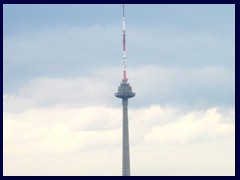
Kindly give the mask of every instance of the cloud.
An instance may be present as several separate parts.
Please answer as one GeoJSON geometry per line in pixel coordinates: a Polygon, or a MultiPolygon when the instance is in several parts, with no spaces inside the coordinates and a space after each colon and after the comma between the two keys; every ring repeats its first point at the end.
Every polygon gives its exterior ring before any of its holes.
{"type": "Polygon", "coordinates": [[[76,106],[101,104],[109,99],[105,97],[110,94],[114,97],[113,94],[112,87],[105,81],[103,81],[98,78],[92,79],[94,78],[86,78],[83,77],[79,78],[72,79],[50,78],[44,78],[36,79],[32,81],[27,85],[21,88],[17,94],[4,94],[4,110],[7,111],[21,111],[21,110],[33,107],[46,107],[58,105],[72,105],[76,106]]]}
{"type": "Polygon", "coordinates": [[[102,26],[80,27],[71,27],[71,28],[62,26],[60,27],[50,28],[27,33],[17,33],[11,36],[4,36],[4,83],[5,85],[4,90],[11,90],[15,88],[15,86],[19,87],[18,81],[25,83],[33,78],[40,77],[75,77],[86,73],[85,69],[92,66],[98,67],[100,65],[112,64],[113,60],[122,53],[118,51],[121,44],[121,40],[114,44],[117,35],[116,31],[122,32],[118,30],[115,25],[103,27],[102,26]],[[108,38],[104,38],[106,34],[108,34],[108,38]]]}
{"type": "MultiPolygon", "coordinates": [[[[129,81],[133,87],[133,90],[138,94],[134,100],[139,104],[146,104],[150,103],[157,104],[169,104],[180,103],[181,105],[186,104],[191,104],[191,106],[197,104],[201,104],[201,106],[208,105],[215,105],[224,104],[233,105],[235,92],[234,89],[234,83],[235,77],[233,72],[224,67],[214,66],[199,68],[192,69],[184,68],[166,68],[150,65],[145,66],[139,66],[135,68],[129,68],[128,73],[129,81]]],[[[116,78],[117,74],[116,71],[121,72],[122,71],[115,68],[104,68],[99,70],[95,69],[94,76],[100,76],[104,79],[109,79],[113,85],[118,79],[116,78]],[[109,74],[115,75],[109,78],[109,74]]]]}
{"type": "MultiPolygon", "coordinates": [[[[223,107],[233,107],[235,94],[235,78],[234,73],[223,67],[208,67],[193,69],[192,70],[181,68],[163,68],[156,66],[140,66],[135,68],[130,68],[128,72],[129,81],[136,93],[136,97],[130,102],[133,107],[140,107],[154,104],[169,105],[175,105],[183,107],[196,109],[200,108],[223,107]]],[[[105,104],[107,106],[119,106],[119,101],[114,97],[114,93],[119,85],[122,72],[121,68],[109,67],[107,68],[90,69],[88,75],[71,78],[37,78],[30,81],[24,85],[15,93],[4,93],[3,98],[5,111],[19,111],[33,107],[46,107],[63,105],[76,106],[92,106],[105,104]]]]}
{"type": "MultiPolygon", "coordinates": [[[[3,130],[4,175],[120,175],[121,163],[121,115],[120,100],[115,98],[113,94],[117,89],[117,82],[119,82],[119,73],[121,68],[107,68],[91,69],[89,75],[76,78],[37,78],[24,85],[15,93],[4,93],[3,98],[4,115],[3,130]]],[[[129,101],[129,119],[132,173],[134,175],[235,175],[235,161],[235,124],[235,109],[232,102],[224,106],[219,103],[214,103],[213,91],[217,98],[229,91],[232,96],[234,96],[233,74],[225,68],[217,67],[200,68],[193,70],[178,68],[160,68],[156,66],[141,66],[129,70],[130,82],[137,96],[129,101]],[[203,103],[198,104],[198,98],[204,99],[209,103],[206,107],[203,103]],[[188,94],[193,100],[188,102],[188,94]],[[205,88],[213,90],[209,93],[205,88]],[[168,101],[164,102],[164,96],[168,101]],[[186,107],[184,102],[189,103],[186,107]]]]}
{"type": "MultiPolygon", "coordinates": [[[[117,90],[116,83],[119,79],[117,72],[121,72],[121,68],[92,68],[88,76],[75,78],[39,78],[29,82],[15,93],[3,94],[4,118],[3,126],[4,132],[3,136],[4,144],[3,150],[4,156],[4,175],[120,175],[121,163],[121,114],[120,101],[114,97],[113,92],[117,90]]],[[[195,80],[197,81],[197,88],[208,85],[212,88],[217,87],[224,88],[225,82],[231,83],[226,88],[231,87],[232,74],[223,68],[207,68],[190,71],[183,69],[160,68],[155,66],[145,66],[129,70],[129,75],[134,81],[130,81],[137,96],[129,101],[129,118],[132,172],[137,175],[234,175],[235,149],[234,127],[235,109],[233,105],[225,106],[213,106],[210,102],[210,106],[201,105],[196,108],[185,107],[181,100],[177,105],[171,98],[173,90],[177,89],[186,97],[179,87],[184,83],[191,82],[189,87],[184,89],[193,89],[195,80]],[[164,95],[169,97],[168,103],[160,103],[164,95]],[[214,157],[218,160],[208,161],[214,157]],[[217,74],[221,74],[219,82],[217,74]],[[144,100],[143,104],[135,105],[144,100]],[[145,74],[142,79],[137,78],[145,74]],[[141,166],[148,163],[148,167],[141,166]],[[193,168],[199,166],[203,168],[193,168]],[[154,89],[148,87],[156,87],[154,89]]],[[[206,98],[204,94],[195,94],[206,98]]],[[[219,93],[222,89],[214,92],[219,93]]]]}
{"type": "MultiPolygon", "coordinates": [[[[35,108],[16,113],[10,112],[4,112],[4,147],[3,151],[4,155],[4,174],[8,175],[12,174],[17,175],[52,175],[56,174],[61,175],[105,175],[120,175],[121,153],[121,108],[106,107],[102,106],[78,107],[65,107],[42,108],[35,108]],[[39,159],[40,164],[36,166],[32,165],[39,159]],[[54,163],[57,158],[59,164],[54,163]],[[76,166],[71,165],[73,160],[76,166]],[[65,160],[66,166],[62,166],[65,160]],[[113,167],[114,162],[118,164],[113,167]],[[26,173],[25,169],[30,169],[26,173]],[[108,168],[109,172],[105,172],[108,168]]],[[[216,108],[205,111],[184,112],[179,108],[168,107],[168,108],[156,105],[138,109],[134,109],[130,108],[129,117],[130,139],[133,171],[137,175],[145,174],[156,175],[162,175],[157,170],[166,163],[168,168],[174,170],[185,159],[170,157],[171,153],[178,155],[182,153],[196,163],[211,168],[215,166],[215,161],[212,162],[205,158],[212,155],[213,148],[215,153],[222,158],[215,169],[224,167],[226,162],[230,167],[234,167],[234,135],[234,121],[224,122],[223,119],[234,119],[234,110],[230,109],[223,113],[216,108]],[[145,172],[139,171],[142,167],[140,162],[148,165],[145,172]],[[204,145],[203,155],[199,151],[203,148],[197,149],[202,145],[204,145]],[[152,158],[160,159],[153,162],[152,158]],[[185,155],[187,151],[191,155],[185,155]],[[169,159],[162,157],[164,156],[169,157],[169,159]],[[229,144],[227,148],[223,147],[229,144]]],[[[172,173],[168,172],[162,174],[189,174],[184,170],[190,166],[185,165],[182,172],[177,171],[172,173]]],[[[228,168],[224,174],[232,174],[233,170],[228,168]]],[[[196,173],[205,174],[209,172],[203,169],[196,173]]],[[[190,174],[197,170],[193,168],[190,174]]],[[[219,174],[215,170],[213,174],[219,174]]]]}
{"type": "MultiPolygon", "coordinates": [[[[26,82],[37,77],[76,77],[87,73],[89,68],[99,68],[117,66],[121,66],[121,50],[122,46],[121,41],[121,26],[115,24],[110,25],[76,26],[70,26],[50,27],[36,31],[24,33],[15,33],[11,35],[5,35],[3,43],[4,53],[4,91],[9,91],[20,87],[18,82],[26,82]]],[[[151,27],[133,26],[128,28],[127,49],[128,63],[129,67],[152,65],[156,65],[162,67],[201,68],[209,66],[224,66],[232,71],[235,64],[234,59],[235,59],[234,38],[230,38],[224,33],[220,35],[214,32],[196,31],[186,32],[182,29],[178,27],[161,27],[155,26],[151,27]]]]}
{"type": "MultiPolygon", "coordinates": [[[[145,137],[147,141],[151,141],[155,142],[157,141],[165,143],[185,143],[193,141],[194,142],[198,141],[211,140],[217,138],[221,138],[230,137],[234,136],[234,124],[230,123],[225,123],[221,122],[221,114],[217,113],[217,109],[210,109],[203,114],[198,112],[193,112],[183,116],[177,122],[173,122],[166,125],[159,126],[155,126],[149,134],[145,137]]],[[[235,117],[230,117],[233,118],[235,117]]]]}
{"type": "MultiPolygon", "coordinates": [[[[4,112],[4,150],[4,175],[111,175],[119,175],[121,162],[121,114],[120,102],[112,95],[116,87],[111,85],[119,78],[113,72],[122,71],[118,68],[92,70],[91,76],[85,77],[65,79],[61,78],[39,78],[22,87],[16,94],[4,94],[3,98],[4,112]],[[38,165],[34,166],[37,161],[38,165]],[[25,171],[26,167],[29,171],[25,171]]],[[[234,174],[234,125],[235,111],[234,107],[214,107],[208,108],[204,107],[192,109],[170,103],[166,104],[154,103],[157,93],[166,93],[171,90],[177,81],[185,71],[178,71],[174,69],[163,69],[151,66],[131,70],[129,76],[134,78],[134,91],[138,92],[137,98],[142,99],[148,96],[152,102],[147,104],[146,100],[143,106],[134,106],[136,99],[130,100],[129,121],[133,174],[140,175],[198,175],[234,174]],[[157,82],[161,82],[155,77],[162,77],[163,86],[157,86],[157,91],[147,88],[152,86],[157,82]],[[137,78],[141,74],[147,74],[146,83],[137,78]],[[211,156],[215,157],[219,160],[210,162],[211,156]],[[190,162],[182,167],[187,157],[190,162]],[[168,81],[164,81],[164,77],[170,77],[168,81]],[[197,170],[191,166],[198,167],[204,167],[197,170]],[[144,167],[140,164],[148,164],[148,167],[144,167]],[[148,77],[154,81],[147,81],[148,77]]],[[[199,78],[198,83],[207,83],[206,72],[213,73],[214,69],[201,69],[190,73],[192,78],[199,78]]],[[[224,74],[225,69],[215,69],[227,79],[224,74]]],[[[216,77],[211,76],[209,86],[213,83],[216,77]]]]}
{"type": "MultiPolygon", "coordinates": [[[[120,100],[113,97],[121,78],[121,51],[122,45],[120,24],[96,25],[90,25],[89,19],[85,19],[79,27],[73,22],[68,26],[60,21],[52,26],[45,27],[41,25],[30,28],[31,23],[19,31],[22,27],[4,34],[3,44],[4,52],[3,60],[4,65],[3,124],[3,137],[4,175],[121,175],[121,141],[122,127],[120,100]]],[[[154,20],[146,26],[139,22],[131,23],[131,15],[128,22],[127,31],[128,78],[137,96],[129,101],[129,117],[132,175],[235,175],[235,113],[234,34],[234,22],[230,21],[234,13],[224,13],[225,21],[228,25],[218,22],[209,24],[209,17],[214,20],[222,9],[213,12],[210,8],[200,10],[209,11],[208,21],[197,13],[195,17],[200,19],[197,24],[191,23],[192,18],[186,14],[192,14],[192,9],[184,8],[178,12],[182,17],[156,15],[154,20]],[[165,23],[155,24],[159,22],[160,17],[165,23]]],[[[171,6],[174,13],[177,6],[171,6]]],[[[166,9],[162,13],[170,13],[166,9]]],[[[95,22],[95,15],[91,15],[95,22]]]]}

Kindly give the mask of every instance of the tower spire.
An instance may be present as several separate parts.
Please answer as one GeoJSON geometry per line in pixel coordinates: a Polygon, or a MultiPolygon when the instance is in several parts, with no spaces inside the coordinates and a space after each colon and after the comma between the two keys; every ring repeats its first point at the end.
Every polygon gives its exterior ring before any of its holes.
{"type": "Polygon", "coordinates": [[[123,3],[123,23],[122,21],[123,25],[123,80],[124,80],[128,79],[126,77],[126,32],[125,17],[125,8],[123,3]]]}

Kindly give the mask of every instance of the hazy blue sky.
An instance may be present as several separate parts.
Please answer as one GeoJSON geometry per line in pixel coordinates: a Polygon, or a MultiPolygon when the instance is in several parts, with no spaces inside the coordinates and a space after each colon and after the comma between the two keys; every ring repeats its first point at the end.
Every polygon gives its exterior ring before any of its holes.
{"type": "MultiPolygon", "coordinates": [[[[122,5],[5,5],[3,7],[3,70],[4,92],[3,96],[4,110],[4,175],[44,175],[48,174],[59,175],[121,175],[121,103],[114,96],[122,76],[122,5]],[[51,167],[57,158],[59,163],[55,167],[51,167]],[[38,167],[32,165],[39,161],[38,167]],[[26,168],[32,171],[26,172],[26,168]]],[[[137,5],[126,5],[127,60],[128,78],[137,96],[130,100],[129,107],[131,155],[133,175],[234,175],[235,161],[235,60],[235,5],[137,5]],[[147,168],[140,164],[150,164],[147,168]]]]}

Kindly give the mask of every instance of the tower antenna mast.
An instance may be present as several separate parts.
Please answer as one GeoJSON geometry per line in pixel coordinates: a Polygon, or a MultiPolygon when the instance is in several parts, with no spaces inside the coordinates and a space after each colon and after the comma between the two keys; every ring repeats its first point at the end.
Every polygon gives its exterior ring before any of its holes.
{"type": "Polygon", "coordinates": [[[124,80],[128,79],[126,77],[126,31],[125,18],[125,14],[124,3],[123,6],[123,17],[122,22],[123,20],[122,24],[123,22],[123,28],[122,26],[123,30],[123,78],[124,80]]]}

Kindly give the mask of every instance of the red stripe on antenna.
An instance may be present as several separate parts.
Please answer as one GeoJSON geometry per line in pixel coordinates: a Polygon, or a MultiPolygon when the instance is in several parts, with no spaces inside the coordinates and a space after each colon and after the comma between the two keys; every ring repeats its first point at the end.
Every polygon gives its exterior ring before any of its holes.
{"type": "Polygon", "coordinates": [[[126,77],[126,70],[124,70],[123,73],[123,80],[124,80],[128,79],[126,77]]]}

